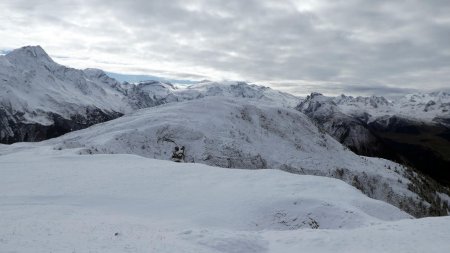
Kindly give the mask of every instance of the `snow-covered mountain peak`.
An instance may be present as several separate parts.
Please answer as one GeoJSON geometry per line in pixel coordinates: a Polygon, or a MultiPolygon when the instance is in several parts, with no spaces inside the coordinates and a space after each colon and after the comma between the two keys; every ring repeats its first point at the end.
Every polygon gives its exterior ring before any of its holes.
{"type": "Polygon", "coordinates": [[[326,96],[321,93],[316,92],[312,92],[311,94],[306,96],[305,100],[302,102],[331,102],[331,98],[326,96]]]}
{"type": "Polygon", "coordinates": [[[5,55],[5,56],[9,61],[18,65],[20,64],[21,65],[30,66],[30,64],[34,64],[38,63],[43,64],[56,64],[44,50],[39,45],[37,46],[27,46],[17,49],[14,50],[5,55]]]}
{"type": "Polygon", "coordinates": [[[365,98],[361,97],[362,101],[366,102],[367,103],[371,106],[375,108],[377,108],[380,106],[387,106],[392,105],[392,103],[388,101],[385,97],[381,96],[374,96],[374,95],[368,98],[365,98]]]}
{"type": "Polygon", "coordinates": [[[119,83],[115,80],[108,77],[102,70],[92,69],[80,70],[66,67],[62,65],[55,63],[40,46],[28,46],[14,50],[6,55],[5,58],[9,64],[4,64],[0,65],[0,75],[2,78],[2,86],[9,95],[3,97],[0,104],[8,105],[8,110],[19,111],[36,115],[36,113],[50,112],[59,114],[68,119],[72,113],[79,113],[83,107],[95,107],[99,109],[107,111],[124,112],[127,106],[120,98],[120,91],[115,88],[119,83]]]}
{"type": "Polygon", "coordinates": [[[311,98],[319,97],[323,97],[325,96],[321,93],[317,92],[313,92],[308,96],[311,98]]]}
{"type": "Polygon", "coordinates": [[[161,88],[170,90],[174,90],[178,88],[173,85],[173,84],[168,82],[164,82],[153,80],[149,80],[145,81],[142,81],[135,84],[137,86],[143,88],[161,88]]]}
{"type": "Polygon", "coordinates": [[[83,70],[83,74],[85,75],[87,79],[93,82],[100,82],[109,86],[122,93],[124,93],[124,91],[122,87],[122,84],[115,79],[107,75],[103,70],[99,69],[92,68],[88,68],[88,69],[83,70]]]}
{"type": "Polygon", "coordinates": [[[281,92],[276,91],[264,86],[252,84],[246,82],[240,81],[233,81],[213,82],[209,82],[205,81],[195,84],[189,85],[187,88],[190,90],[197,90],[203,93],[207,96],[226,96],[228,95],[237,97],[248,98],[260,98],[264,96],[263,93],[267,91],[282,94],[281,92]]]}
{"type": "Polygon", "coordinates": [[[330,103],[334,103],[333,98],[331,97],[326,96],[321,93],[315,92],[313,92],[309,95],[308,95],[304,101],[305,102],[309,101],[310,102],[315,102],[330,103]]]}
{"type": "Polygon", "coordinates": [[[301,111],[306,114],[312,113],[328,115],[333,114],[339,111],[339,110],[336,103],[334,102],[332,97],[328,97],[323,95],[323,94],[315,92],[314,92],[309,95],[295,108],[300,111],[301,111]]]}
{"type": "Polygon", "coordinates": [[[25,46],[14,50],[7,54],[8,55],[18,55],[22,54],[23,55],[27,55],[31,57],[39,58],[51,59],[41,46],[37,45],[38,46],[25,46]]]}
{"type": "Polygon", "coordinates": [[[40,46],[26,46],[12,51],[4,56],[0,56],[0,141],[4,143],[19,141],[35,141],[57,136],[63,133],[114,118],[132,109],[125,97],[124,93],[120,88],[120,83],[106,75],[103,71],[94,69],[80,70],[66,67],[54,62],[40,46]]]}
{"type": "Polygon", "coordinates": [[[98,78],[102,77],[106,75],[107,77],[107,75],[103,70],[94,68],[88,68],[84,70],[85,74],[90,77],[94,77],[98,78]]]}
{"type": "Polygon", "coordinates": [[[377,108],[387,106],[391,106],[392,104],[389,100],[382,96],[373,96],[375,95],[368,97],[357,96],[359,97],[347,96],[343,94],[332,99],[336,104],[345,106],[366,107],[377,108]]]}

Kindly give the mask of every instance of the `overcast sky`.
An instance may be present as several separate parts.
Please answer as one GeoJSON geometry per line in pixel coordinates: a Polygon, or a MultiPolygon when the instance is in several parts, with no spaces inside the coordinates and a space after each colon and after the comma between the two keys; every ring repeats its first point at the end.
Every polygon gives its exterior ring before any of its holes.
{"type": "Polygon", "coordinates": [[[152,0],[121,1],[103,0],[36,0],[0,0],[0,51],[28,45],[40,45],[59,63],[78,68],[95,67],[118,73],[145,74],[178,79],[243,80],[265,84],[291,93],[302,94],[317,91],[327,94],[391,94],[421,90],[450,89],[450,0],[444,0],[329,0],[278,1],[248,0],[152,0]]]}

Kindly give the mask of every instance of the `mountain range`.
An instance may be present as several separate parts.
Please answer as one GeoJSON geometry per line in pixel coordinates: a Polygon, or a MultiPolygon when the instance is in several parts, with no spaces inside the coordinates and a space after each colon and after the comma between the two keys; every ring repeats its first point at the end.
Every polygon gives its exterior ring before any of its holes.
{"type": "Polygon", "coordinates": [[[0,252],[299,252],[449,252],[450,183],[449,94],[444,92],[408,95],[394,98],[341,96],[331,97],[316,93],[300,97],[258,85],[239,81],[216,82],[204,81],[187,85],[177,85],[163,81],[119,82],[100,69],[79,70],[63,66],[53,61],[40,46],[29,46],[14,50],[0,57],[0,228],[0,252]],[[184,162],[176,163],[171,160],[174,149],[184,146],[184,162]]]}
{"type": "Polygon", "coordinates": [[[3,154],[36,146],[50,146],[56,150],[79,149],[80,154],[106,154],[125,153],[160,159],[169,159],[175,145],[187,146],[186,161],[228,168],[262,169],[269,168],[283,170],[292,173],[324,176],[338,178],[356,187],[370,197],[388,202],[417,217],[448,214],[447,202],[449,173],[449,94],[445,92],[409,95],[393,100],[382,97],[354,97],[348,96],[328,97],[315,93],[303,98],[269,88],[243,82],[201,82],[192,85],[180,86],[158,81],[148,81],[136,83],[119,82],[97,69],[78,70],[57,64],[38,46],[29,46],[14,50],[0,57],[0,143],[44,141],[36,144],[19,144],[3,147],[3,154]],[[385,157],[398,163],[382,159],[359,156],[385,157]]]}
{"type": "Polygon", "coordinates": [[[362,155],[381,157],[392,160],[418,169],[445,184],[450,185],[450,130],[449,122],[450,118],[450,94],[443,92],[433,92],[435,93],[407,95],[393,100],[389,100],[383,97],[353,97],[349,96],[327,97],[317,93],[308,96],[295,108],[307,115],[324,129],[328,133],[355,152],[362,155]]]}
{"type": "Polygon", "coordinates": [[[201,83],[181,89],[176,87],[169,83],[154,81],[142,82],[137,84],[121,83],[105,74],[102,70],[94,69],[81,70],[65,67],[54,62],[40,46],[27,46],[10,52],[0,58],[0,143],[12,143],[20,141],[39,141],[54,137],[98,123],[113,119],[135,110],[167,103],[194,99],[206,96],[229,96],[255,98],[265,102],[275,102],[293,106],[300,100],[294,96],[273,90],[268,88],[239,82],[219,83],[201,83]]]}

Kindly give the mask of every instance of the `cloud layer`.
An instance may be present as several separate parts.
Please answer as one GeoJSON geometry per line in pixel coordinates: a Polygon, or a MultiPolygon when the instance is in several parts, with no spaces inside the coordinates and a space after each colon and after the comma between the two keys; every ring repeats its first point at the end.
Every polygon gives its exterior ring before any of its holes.
{"type": "Polygon", "coordinates": [[[2,0],[0,6],[0,49],[9,49],[26,45],[40,44],[58,62],[76,67],[99,67],[113,72],[149,74],[179,79],[238,79],[268,84],[293,93],[302,94],[317,90],[330,94],[345,92],[358,94],[375,93],[399,93],[416,90],[444,89],[450,87],[450,2],[446,0],[407,0],[403,1],[335,0],[331,1],[319,0],[264,1],[258,0],[146,0],[124,1],[90,0],[56,0],[52,1],[2,0]]]}

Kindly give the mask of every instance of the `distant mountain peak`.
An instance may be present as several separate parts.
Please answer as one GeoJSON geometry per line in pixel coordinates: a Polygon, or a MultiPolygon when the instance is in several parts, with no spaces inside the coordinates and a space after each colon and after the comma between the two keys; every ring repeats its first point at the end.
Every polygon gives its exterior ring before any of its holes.
{"type": "Polygon", "coordinates": [[[56,64],[41,46],[37,45],[38,46],[25,46],[14,50],[5,55],[7,59],[11,62],[13,62],[17,63],[21,65],[29,65],[31,61],[32,62],[39,62],[43,63],[47,65],[52,64],[56,64]]]}
{"type": "Polygon", "coordinates": [[[84,69],[84,73],[91,77],[100,77],[107,76],[105,72],[103,70],[94,68],[86,68],[88,69],[84,69]]]}
{"type": "Polygon", "coordinates": [[[315,92],[312,92],[310,95],[311,98],[322,96],[325,96],[321,93],[315,92]]]}
{"type": "Polygon", "coordinates": [[[49,56],[41,46],[37,45],[38,46],[25,46],[14,50],[8,53],[7,55],[24,55],[35,58],[43,58],[51,60],[51,59],[49,56]]]}
{"type": "Polygon", "coordinates": [[[138,83],[137,84],[138,87],[159,87],[164,88],[170,90],[175,90],[176,88],[172,83],[168,82],[163,82],[156,80],[145,80],[147,81],[142,81],[138,83]]]}

